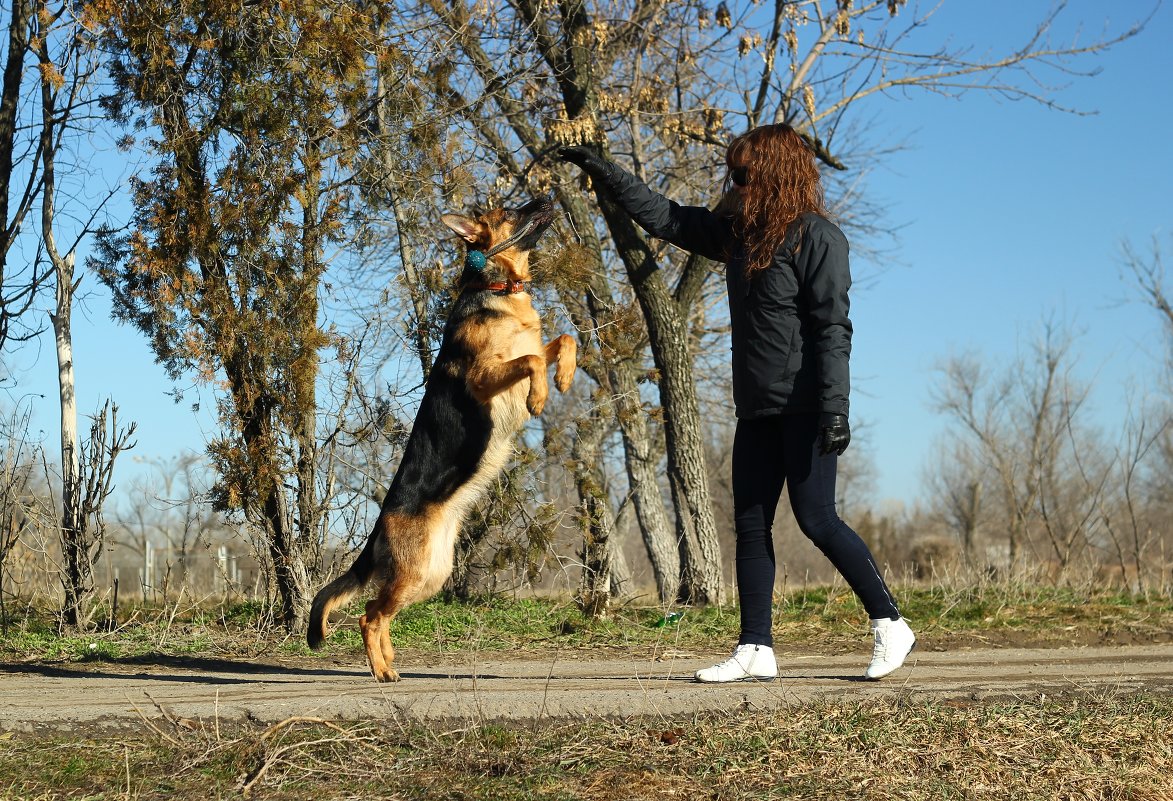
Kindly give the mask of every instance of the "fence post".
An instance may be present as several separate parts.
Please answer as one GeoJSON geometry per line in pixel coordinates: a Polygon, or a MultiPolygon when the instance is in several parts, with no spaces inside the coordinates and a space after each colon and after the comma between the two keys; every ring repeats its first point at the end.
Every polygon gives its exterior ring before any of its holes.
{"type": "Polygon", "coordinates": [[[140,584],[144,603],[147,599],[147,593],[148,589],[153,589],[154,583],[155,550],[151,540],[146,540],[144,545],[142,569],[140,573],[140,584]]]}
{"type": "Polygon", "coordinates": [[[226,545],[220,545],[217,549],[217,584],[222,597],[226,595],[229,589],[228,584],[230,578],[228,572],[228,553],[226,545]]]}

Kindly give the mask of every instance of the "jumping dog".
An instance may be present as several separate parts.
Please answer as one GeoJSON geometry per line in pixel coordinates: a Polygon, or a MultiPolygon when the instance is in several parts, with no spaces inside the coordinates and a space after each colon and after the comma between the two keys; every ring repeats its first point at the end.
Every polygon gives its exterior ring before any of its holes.
{"type": "Polygon", "coordinates": [[[382,504],[379,517],[361,554],[348,571],[324,587],[313,600],[307,639],[311,649],[322,646],[329,614],[359,593],[373,577],[381,583],[359,623],[371,671],[378,682],[398,681],[388,624],[407,605],[425,600],[440,590],[453,569],[455,540],[467,513],[510,458],[513,439],[529,418],[541,413],[548,396],[547,366],[556,363],[554,386],[565,393],[576,371],[576,340],[564,333],[543,346],[539,319],[525,285],[530,278],[529,255],[553,219],[553,201],[538,198],[517,209],[498,208],[473,216],[445,214],[441,221],[464,240],[468,250],[457,296],[446,323],[441,346],[428,377],[423,397],[401,461],[382,504]]]}

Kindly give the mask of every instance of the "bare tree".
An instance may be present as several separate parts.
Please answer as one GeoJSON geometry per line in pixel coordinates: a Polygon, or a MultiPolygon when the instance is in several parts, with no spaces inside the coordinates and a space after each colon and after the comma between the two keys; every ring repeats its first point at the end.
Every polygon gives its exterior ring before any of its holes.
{"type": "Polygon", "coordinates": [[[1078,382],[1073,373],[1072,338],[1052,323],[1047,323],[1028,360],[1022,359],[1000,375],[991,374],[975,357],[958,357],[947,361],[940,371],[942,379],[933,396],[937,407],[961,427],[954,435],[976,463],[963,483],[972,487],[986,473],[993,482],[968,489],[969,501],[964,496],[950,504],[966,518],[976,516],[976,502],[983,497],[995,496],[1003,507],[1007,549],[1005,564],[1012,569],[1021,568],[1028,553],[1037,565],[1052,563],[1062,572],[1092,543],[1099,520],[1098,512],[1111,470],[1110,460],[1095,456],[1107,450],[1094,431],[1082,421],[1091,385],[1078,382]]]}
{"type": "Polygon", "coordinates": [[[972,444],[964,440],[954,440],[937,453],[925,479],[937,507],[935,511],[958,540],[967,565],[972,568],[982,569],[986,566],[984,554],[979,557],[979,547],[982,543],[982,531],[990,515],[990,506],[987,487],[992,483],[988,465],[980,456],[972,444]]]}
{"type": "Polygon", "coordinates": [[[62,505],[62,520],[59,528],[62,560],[61,580],[64,591],[64,601],[61,621],[63,628],[84,630],[90,626],[92,613],[90,602],[94,589],[94,567],[100,554],[106,531],[106,523],[103,512],[107,501],[114,488],[113,473],[117,457],[124,451],[135,447],[131,439],[136,427],[133,422],[124,428],[119,427],[116,407],[108,401],[93,418],[88,438],[79,448],[78,480],[68,506],[62,505]]]}
{"type": "Polygon", "coordinates": [[[1161,322],[1162,328],[1165,333],[1166,364],[1173,374],[1173,310],[1166,285],[1165,269],[1160,241],[1155,235],[1151,244],[1151,252],[1146,254],[1139,252],[1131,242],[1123,243],[1124,269],[1125,279],[1129,280],[1140,299],[1156,312],[1161,322]]]}
{"type": "Polygon", "coordinates": [[[112,538],[121,546],[144,558],[149,548],[162,552],[165,560],[155,581],[165,603],[174,589],[195,589],[194,557],[203,549],[209,550],[238,536],[213,509],[208,487],[214,480],[206,460],[193,452],[149,462],[153,470],[131,482],[130,489],[113,517],[118,531],[112,538]]]}
{"type": "Polygon", "coordinates": [[[36,464],[33,452],[33,444],[29,438],[31,412],[27,409],[20,413],[16,413],[0,422],[0,511],[0,628],[7,634],[8,616],[5,597],[6,588],[5,577],[7,558],[19,541],[32,519],[29,508],[31,476],[36,464]]]}
{"type": "Polygon", "coordinates": [[[1168,524],[1173,508],[1173,404],[1170,400],[1170,390],[1173,386],[1173,307],[1170,303],[1160,240],[1154,235],[1149,252],[1143,253],[1129,241],[1123,244],[1123,274],[1139,298],[1155,312],[1164,334],[1163,340],[1165,372],[1154,384],[1164,389],[1147,401],[1137,402],[1124,430],[1113,504],[1104,513],[1112,550],[1123,576],[1132,571],[1137,587],[1143,591],[1151,577],[1164,581],[1168,570],[1168,553],[1173,551],[1173,531],[1168,524]]]}
{"type": "MultiPolygon", "coordinates": [[[[66,593],[63,620],[66,626],[84,628],[89,624],[85,604],[92,589],[92,571],[103,536],[102,506],[110,493],[113,464],[119,452],[128,447],[134,424],[124,431],[117,429],[116,406],[109,410],[110,422],[107,432],[107,409],[96,419],[86,448],[79,447],[71,325],[74,297],[78,284],[74,276],[76,246],[90,229],[86,223],[72,245],[62,254],[57,242],[58,188],[57,158],[64,152],[66,136],[78,123],[78,115],[97,102],[89,88],[97,67],[79,24],[71,18],[65,6],[52,10],[45,0],[36,3],[31,40],[39,67],[40,117],[38,152],[41,168],[41,243],[56,286],[56,305],[50,319],[54,329],[59,383],[61,478],[61,543],[64,562],[63,581],[66,593]]],[[[90,211],[91,223],[102,203],[90,211]]]]}
{"type": "MultiPolygon", "coordinates": [[[[1163,414],[1152,409],[1143,409],[1131,415],[1121,431],[1121,444],[1114,455],[1107,481],[1107,489],[1096,494],[1099,504],[1098,509],[1107,540],[1104,547],[1118,572],[1121,583],[1143,592],[1149,587],[1152,579],[1160,580],[1168,566],[1164,562],[1164,551],[1157,547],[1169,534],[1167,508],[1161,509],[1159,490],[1153,493],[1153,485],[1145,481],[1145,474],[1155,466],[1157,470],[1151,474],[1168,487],[1169,477],[1152,458],[1160,455],[1159,447],[1173,425],[1166,409],[1163,414]]],[[[1094,478],[1085,483],[1095,483],[1094,478]]]]}
{"type": "MultiPolygon", "coordinates": [[[[1173,421],[1166,395],[1131,396],[1116,444],[1086,421],[1085,406],[1092,387],[1074,378],[1073,338],[1048,322],[1029,359],[1022,359],[1004,372],[993,372],[977,357],[954,357],[943,365],[934,401],[962,430],[953,432],[932,477],[940,514],[959,535],[972,561],[978,527],[1007,531],[1008,562],[1018,568],[1026,552],[1064,572],[1079,558],[1103,571],[1105,562],[1124,584],[1142,590],[1165,571],[1158,547],[1169,534],[1165,522],[1171,494],[1169,444],[1173,421]]],[[[1165,333],[1165,346],[1173,341],[1173,318],[1167,302],[1159,247],[1155,243],[1150,257],[1125,244],[1125,275],[1140,297],[1157,312],[1165,333]]]]}
{"type": "Polygon", "coordinates": [[[35,83],[25,80],[24,71],[25,61],[37,22],[33,0],[11,0],[0,109],[0,353],[5,352],[10,342],[24,341],[38,333],[37,325],[27,323],[27,314],[32,308],[40,289],[50,278],[51,273],[40,260],[32,260],[20,265],[10,264],[9,257],[25,220],[34,207],[40,188],[41,142],[37,136],[22,139],[21,132],[36,129],[21,118],[22,100],[35,89],[35,83]],[[23,329],[17,326],[23,320],[23,329]]]}

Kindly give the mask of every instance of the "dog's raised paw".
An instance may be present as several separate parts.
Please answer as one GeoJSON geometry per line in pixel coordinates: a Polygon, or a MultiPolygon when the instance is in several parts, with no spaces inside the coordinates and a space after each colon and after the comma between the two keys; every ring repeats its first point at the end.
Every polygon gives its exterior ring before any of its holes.
{"type": "Polygon", "coordinates": [[[560,392],[566,392],[570,386],[576,369],[573,366],[568,369],[564,370],[560,367],[555,373],[554,381],[557,388],[560,392]]]}
{"type": "Polygon", "coordinates": [[[374,676],[380,683],[388,683],[397,682],[401,680],[400,674],[392,668],[387,668],[374,676]]]}

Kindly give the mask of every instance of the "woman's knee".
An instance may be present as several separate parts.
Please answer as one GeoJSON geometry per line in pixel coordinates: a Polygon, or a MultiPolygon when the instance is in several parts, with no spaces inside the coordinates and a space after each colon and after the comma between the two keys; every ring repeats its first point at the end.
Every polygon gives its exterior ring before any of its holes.
{"type": "Polygon", "coordinates": [[[771,514],[767,516],[767,510],[761,504],[756,504],[743,509],[735,511],[733,523],[737,539],[748,538],[753,539],[770,536],[772,525],[771,514]]]}
{"type": "Polygon", "coordinates": [[[833,507],[808,510],[795,510],[795,518],[802,533],[815,544],[820,546],[833,538],[843,529],[845,525],[833,507]]]}

